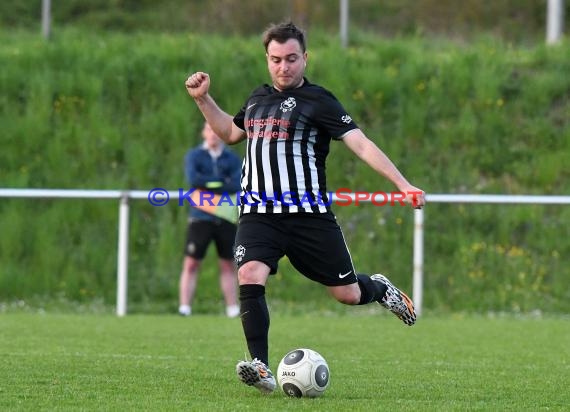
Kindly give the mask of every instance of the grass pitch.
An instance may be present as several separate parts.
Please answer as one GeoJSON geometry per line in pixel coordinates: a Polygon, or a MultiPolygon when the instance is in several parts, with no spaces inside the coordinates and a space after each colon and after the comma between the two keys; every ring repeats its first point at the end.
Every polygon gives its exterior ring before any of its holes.
{"type": "Polygon", "coordinates": [[[270,335],[271,365],[274,372],[282,355],[295,347],[308,347],[319,351],[328,361],[331,371],[331,385],[321,399],[292,399],[278,391],[266,397],[239,382],[234,373],[235,364],[246,351],[239,320],[203,315],[186,318],[170,315],[132,315],[122,318],[106,315],[70,315],[7,313],[0,315],[0,411],[113,410],[176,411],[202,410],[223,411],[263,410],[274,411],[397,411],[510,411],[569,410],[570,402],[570,320],[566,317],[538,319],[507,317],[422,317],[414,327],[406,327],[394,317],[379,310],[374,314],[358,310],[351,314],[273,315],[270,335]]]}

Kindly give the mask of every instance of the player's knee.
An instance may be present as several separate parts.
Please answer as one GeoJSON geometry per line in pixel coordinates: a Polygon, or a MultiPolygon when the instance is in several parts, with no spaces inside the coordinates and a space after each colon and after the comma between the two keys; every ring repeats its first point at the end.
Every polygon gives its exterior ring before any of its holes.
{"type": "Polygon", "coordinates": [[[260,284],[264,285],[266,281],[269,274],[269,267],[264,264],[260,262],[254,261],[250,261],[241,266],[238,271],[238,279],[240,285],[247,284],[260,284]]]}
{"type": "Polygon", "coordinates": [[[335,299],[341,303],[348,305],[357,305],[360,301],[360,292],[359,288],[352,287],[352,285],[348,286],[334,287],[329,288],[332,295],[335,299]]]}

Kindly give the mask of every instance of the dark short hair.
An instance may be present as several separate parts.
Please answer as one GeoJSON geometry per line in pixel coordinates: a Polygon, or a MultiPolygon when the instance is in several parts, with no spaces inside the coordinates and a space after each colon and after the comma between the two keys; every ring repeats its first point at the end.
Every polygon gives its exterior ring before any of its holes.
{"type": "Polygon", "coordinates": [[[303,52],[304,53],[306,49],[305,35],[303,31],[296,26],[291,22],[284,22],[286,23],[273,24],[268,27],[263,34],[263,43],[266,51],[270,42],[274,40],[281,44],[284,43],[290,39],[294,39],[298,41],[303,52]]]}

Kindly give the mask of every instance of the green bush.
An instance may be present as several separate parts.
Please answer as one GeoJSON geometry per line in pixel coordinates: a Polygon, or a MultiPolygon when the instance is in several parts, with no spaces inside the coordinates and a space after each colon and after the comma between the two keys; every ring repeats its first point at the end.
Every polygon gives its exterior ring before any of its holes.
{"type": "MultiPolygon", "coordinates": [[[[0,74],[0,174],[4,188],[130,189],[173,188],[185,187],[181,161],[187,148],[197,143],[202,117],[183,87],[187,74],[195,70],[208,70],[212,79],[211,92],[223,109],[235,114],[253,87],[268,80],[260,38],[189,34],[135,34],[89,33],[75,29],[60,30],[49,43],[37,35],[17,30],[0,34],[0,59],[5,63],[0,74]]],[[[370,137],[383,148],[410,180],[430,193],[568,194],[569,188],[570,50],[566,47],[515,47],[484,37],[467,46],[417,37],[388,40],[360,33],[357,44],[344,51],[323,32],[310,33],[308,78],[332,90],[370,137]]],[[[437,310],[515,310],[570,311],[568,258],[570,254],[569,209],[563,206],[432,205],[426,206],[426,308],[437,310]]],[[[110,304],[114,303],[118,201],[2,199],[0,207],[0,299],[31,299],[37,295],[81,301],[100,299],[110,304]]],[[[175,306],[187,210],[174,204],[156,209],[144,201],[132,201],[130,224],[129,299],[132,304],[146,305],[155,302],[175,306]]],[[[411,287],[413,215],[409,208],[360,206],[334,208],[346,234],[357,269],[364,272],[383,271],[409,291],[411,287]]],[[[333,144],[328,165],[330,190],[348,186],[351,190],[393,191],[389,182],[375,175],[341,144],[333,144]]],[[[312,298],[324,305],[329,304],[322,289],[303,280],[284,260],[270,290],[274,298],[287,301],[312,298]]],[[[220,298],[213,254],[208,255],[196,302],[209,312],[220,298]]]]}

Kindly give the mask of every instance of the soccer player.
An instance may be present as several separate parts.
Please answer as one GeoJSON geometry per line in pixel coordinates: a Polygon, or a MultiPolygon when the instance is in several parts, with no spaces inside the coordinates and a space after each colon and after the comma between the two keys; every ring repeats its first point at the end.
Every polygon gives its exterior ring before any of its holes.
{"type": "Polygon", "coordinates": [[[269,26],[263,35],[267,64],[272,84],[261,86],[253,91],[237,114],[233,117],[221,109],[209,93],[210,78],[207,73],[197,72],[189,76],[185,83],[186,89],[216,133],[229,145],[247,140],[246,153],[242,168],[240,216],[235,243],[234,258],[238,266],[239,297],[242,326],[252,361],[240,361],[235,368],[241,381],[268,394],[275,389],[275,379],[269,367],[268,335],[270,320],[265,297],[265,286],[270,274],[276,273],[279,259],[286,255],[295,268],[306,277],[325,286],[335,299],[346,305],[361,305],[376,302],[391,311],[407,325],[413,325],[416,319],[413,303],[408,296],[393,285],[385,276],[378,274],[370,276],[356,272],[342,232],[328,205],[326,187],[325,164],[331,140],[341,141],[362,160],[378,173],[391,181],[414,207],[421,208],[425,202],[424,192],[409,183],[392,162],[362,131],[331,92],[309,81],[304,75],[307,62],[305,34],[291,22],[269,26]]]}

